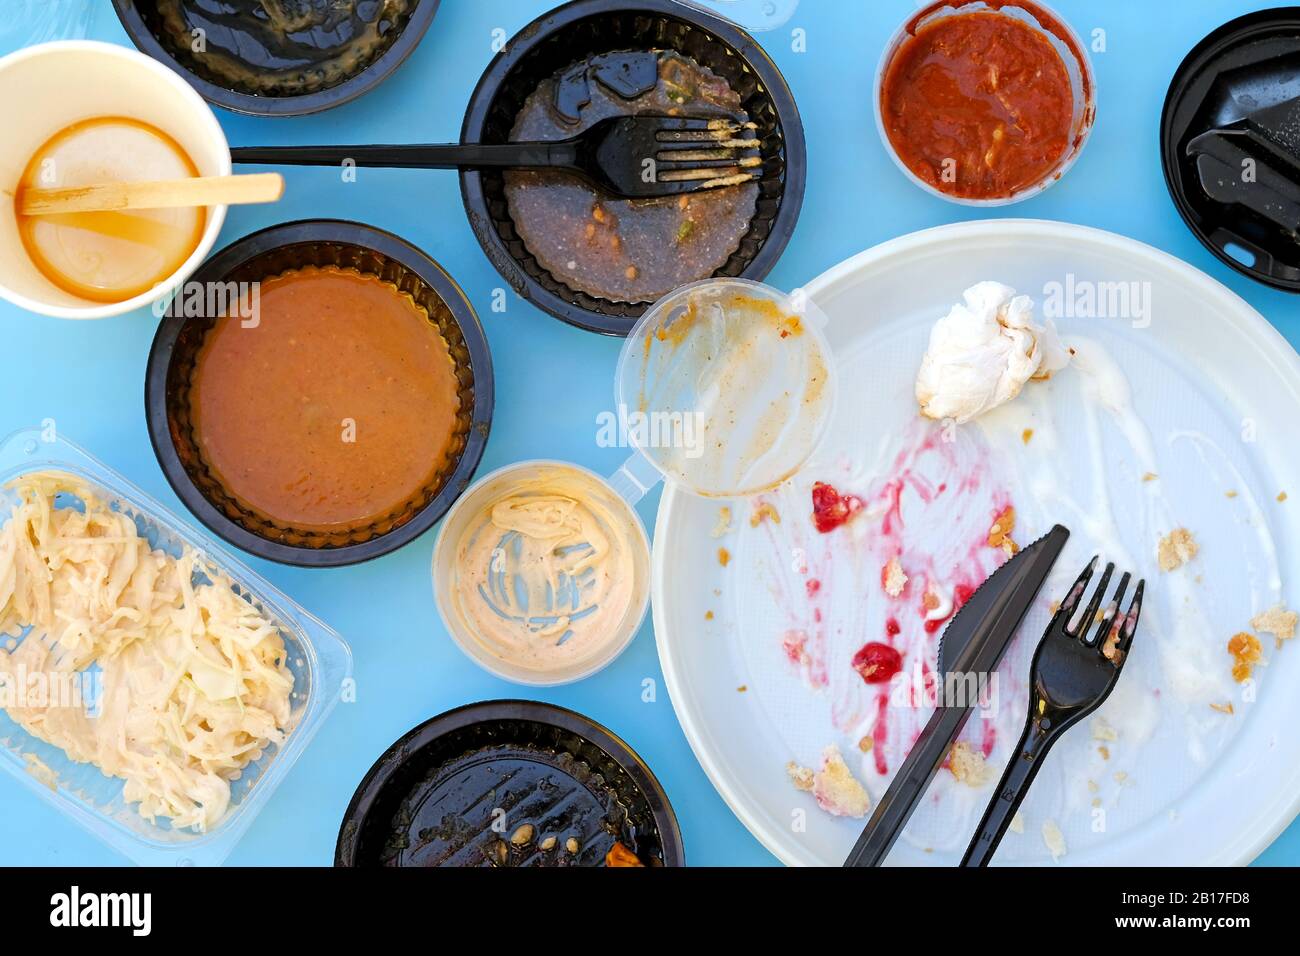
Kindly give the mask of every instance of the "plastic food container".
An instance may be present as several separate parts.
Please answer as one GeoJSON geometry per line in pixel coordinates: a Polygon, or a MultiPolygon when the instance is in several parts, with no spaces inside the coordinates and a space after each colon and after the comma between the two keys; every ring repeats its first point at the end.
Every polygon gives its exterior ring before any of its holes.
{"type": "MultiPolygon", "coordinates": [[[[434,596],[441,618],[452,638],[470,658],[494,675],[523,684],[550,685],[580,680],[609,664],[627,647],[642,622],[649,596],[649,541],[633,506],[663,479],[701,496],[725,499],[748,496],[776,486],[798,470],[820,443],[832,412],[837,388],[834,364],[822,327],[826,317],[802,295],[788,295],[764,284],[740,279],[710,279],[686,285],[658,301],[642,316],[624,343],[616,371],[614,397],[632,454],[608,479],[573,464],[556,461],[525,461],[502,468],[476,481],[454,505],[439,530],[432,566],[434,596]],[[543,608],[530,606],[535,588],[520,585],[528,565],[511,557],[514,531],[479,541],[479,535],[498,533],[478,519],[497,502],[518,493],[545,494],[565,474],[584,486],[583,495],[618,522],[633,575],[629,607],[598,650],[564,667],[533,667],[521,661],[537,644],[509,659],[514,648],[495,646],[475,617],[486,611],[527,626],[540,643],[545,629],[598,612],[595,604],[581,602],[582,581],[548,584],[543,608]],[[459,588],[462,572],[471,577],[459,588]]],[[[572,640],[575,628],[555,641],[572,640]]]]}
{"type": "MultiPolygon", "coordinates": [[[[466,142],[506,142],[519,111],[540,82],[585,57],[621,50],[671,50],[684,54],[726,79],[757,128],[764,170],[755,214],[737,249],[714,275],[762,279],[774,266],[793,233],[802,204],[807,171],[804,131],[795,100],[779,69],[755,39],[732,22],[676,0],[574,0],[543,15],[516,34],[484,71],[469,102],[460,138],[466,142]]],[[[567,323],[595,332],[625,336],[653,303],[612,301],[575,290],[543,268],[521,240],[509,213],[501,171],[464,170],[460,175],[462,198],[471,227],[489,260],[517,294],[567,323]]]]}
{"type": "Polygon", "coordinates": [[[189,382],[200,346],[217,316],[185,314],[171,308],[158,327],[146,367],[146,415],[152,444],[162,470],[182,503],[210,530],[228,542],[258,557],[304,567],[335,567],[369,560],[393,551],[424,533],[440,518],[469,483],[483,454],[494,413],[494,379],[490,351],[482,326],[462,289],[442,267],[419,249],[391,233],[358,223],[338,220],[304,220],[271,226],[235,241],[202,264],[192,281],[219,287],[232,282],[257,282],[286,270],[310,265],[345,267],[388,281],[415,297],[446,340],[457,367],[461,404],[456,440],[460,448],[434,483],[394,511],[364,528],[325,532],[305,530],[256,514],[229,493],[203,461],[190,419],[189,382]]]}
{"type": "Polygon", "coordinates": [[[347,103],[379,85],[396,70],[415,49],[434,18],[441,0],[413,0],[408,8],[390,21],[376,21],[386,15],[381,4],[375,3],[313,3],[305,16],[290,10],[284,50],[269,50],[267,20],[248,11],[257,4],[200,3],[189,0],[167,3],[165,12],[157,0],[112,0],[125,33],[138,48],[182,76],[209,102],[233,111],[255,115],[286,116],[313,113],[347,103]],[[214,48],[204,53],[193,52],[191,35],[201,29],[214,48]],[[214,68],[211,53],[220,54],[223,69],[214,68]],[[357,38],[369,37],[371,28],[379,30],[377,42],[357,38]]]}
{"type": "Polygon", "coordinates": [[[94,765],[70,761],[62,750],[30,735],[0,709],[0,765],[42,798],[57,807],[95,835],[140,865],[217,865],[225,859],[309,743],[338,700],[340,684],[353,672],[350,649],[338,634],[254,572],[216,547],[211,539],[190,532],[162,506],[76,446],[35,428],[14,432],[0,444],[0,505],[7,518],[16,500],[8,486],[16,478],[33,471],[63,471],[87,483],[135,519],[138,528],[154,546],[178,557],[185,545],[203,554],[209,563],[227,573],[246,599],[279,625],[295,682],[292,714],[295,725],[282,745],[268,747],[261,759],[247,766],[232,787],[232,806],[214,829],[204,833],[171,828],[166,821],[151,824],[122,799],[123,780],[105,775],[94,765]],[[53,772],[49,780],[41,765],[39,780],[28,763],[33,758],[53,772]]]}
{"type": "Polygon", "coordinates": [[[1096,85],[1087,47],[1070,25],[1046,4],[1033,0],[999,2],[939,0],[910,15],[885,46],[875,76],[873,95],[877,130],[885,150],[904,175],[920,188],[944,200],[965,206],[990,207],[1006,205],[1029,199],[1050,187],[1070,169],[1086,145],[1095,119],[1096,85]],[[962,197],[944,192],[917,176],[898,156],[884,124],[883,93],[885,80],[893,57],[918,28],[944,18],[982,12],[1014,18],[1044,36],[1061,57],[1070,80],[1074,96],[1071,144],[1055,165],[1035,183],[1008,196],[987,198],[962,197]]]}
{"type": "Polygon", "coordinates": [[[666,792],[645,762],[614,732],[575,712],[541,702],[502,700],[471,704],[434,717],[405,734],[378,759],[359,784],[340,825],[334,865],[343,867],[514,866],[600,866],[615,840],[634,851],[646,867],[685,865],[682,837],[666,792]],[[517,844],[509,840],[523,826],[532,837],[517,844]]]}

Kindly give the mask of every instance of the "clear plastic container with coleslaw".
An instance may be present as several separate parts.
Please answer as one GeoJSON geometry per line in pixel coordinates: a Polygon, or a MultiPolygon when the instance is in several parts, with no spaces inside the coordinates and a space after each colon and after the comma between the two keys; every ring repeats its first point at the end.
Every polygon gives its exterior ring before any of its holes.
{"type": "MultiPolygon", "coordinates": [[[[152,823],[123,798],[124,780],[104,775],[94,764],[74,762],[60,749],[30,734],[0,708],[0,764],[30,789],[140,865],[217,865],[225,859],[301,754],[339,699],[341,685],[352,673],[351,651],[338,634],[206,537],[191,531],[159,504],[69,441],[36,428],[16,432],[0,442],[0,523],[9,519],[18,500],[11,483],[36,472],[61,472],[84,484],[118,511],[128,514],[151,546],[178,558],[187,547],[202,557],[201,563],[228,577],[237,593],[277,627],[287,653],[286,664],[293,677],[289,730],[282,743],[266,747],[259,759],[247,765],[232,783],[230,808],[207,832],[171,827],[163,817],[152,823]]],[[[56,506],[78,507],[76,500],[56,501],[56,506]]]]}

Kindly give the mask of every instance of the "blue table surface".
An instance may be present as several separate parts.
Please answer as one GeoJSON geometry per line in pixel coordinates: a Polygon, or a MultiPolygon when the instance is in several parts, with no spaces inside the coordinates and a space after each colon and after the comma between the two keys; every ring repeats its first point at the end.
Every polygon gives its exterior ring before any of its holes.
{"type": "MultiPolygon", "coordinates": [[[[690,863],[700,865],[764,865],[776,862],[731,813],[702,771],[682,734],[663,683],[649,618],[626,653],[600,674],[574,685],[538,690],[516,686],[485,673],[461,654],[444,632],[431,599],[430,568],[434,531],[395,553],[355,568],[315,571],[246,559],[286,593],[337,629],[354,649],[358,700],[338,707],[228,860],[232,864],[330,864],[338,825],[356,784],[379,754],[407,730],[437,713],[469,702],[504,697],[537,698],[572,708],[612,728],[640,753],[662,781],[678,814],[690,863]],[[652,703],[642,701],[647,678],[660,689],[652,703]]],[[[496,415],[480,473],[524,458],[570,459],[604,474],[619,466],[624,450],[596,447],[596,415],[612,406],[612,374],[621,341],[572,329],[510,294],[504,313],[491,311],[492,293],[504,285],[479,248],[464,215],[455,174],[435,171],[361,170],[355,183],[341,183],[336,170],[291,169],[284,199],[276,205],[231,208],[218,246],[278,221],[321,216],[360,220],[392,231],[426,250],[462,284],[486,328],[497,372],[496,415]]],[[[1182,258],[1229,286],[1267,317],[1293,344],[1300,343],[1300,299],[1256,284],[1220,263],[1186,229],[1167,194],[1158,156],[1158,119],[1169,78],[1187,51],[1212,29],[1238,15],[1271,5],[1263,0],[1052,0],[1082,36],[1104,29],[1106,51],[1093,53],[1099,97],[1098,119],[1090,142],[1072,172],[1044,195],[993,214],[1084,223],[1134,237],[1182,258]]],[[[767,281],[789,290],[873,244],[913,231],[973,217],[971,210],[926,195],[897,172],[878,139],[869,94],[881,48],[913,6],[912,0],[803,0],[789,23],[759,37],[793,88],[806,128],[810,166],[804,210],[792,241],[767,281]],[[806,50],[792,40],[802,30],[806,50]]],[[[53,417],[60,431],[195,524],[163,478],[149,444],[142,407],[144,367],[157,320],[147,310],[96,322],[65,322],[0,304],[0,338],[6,345],[0,388],[0,434],[53,417]]],[[[216,110],[232,144],[443,142],[456,140],[471,90],[493,55],[494,36],[510,36],[550,6],[545,0],[443,0],[432,27],[406,64],[378,89],[343,107],[306,117],[266,120],[216,110]]],[[[114,865],[124,859],[5,775],[0,781],[0,861],[9,864],[114,865]]],[[[88,37],[130,45],[107,0],[92,0],[88,37]]],[[[1263,864],[1300,864],[1300,823],[1293,825],[1258,859],[1263,864]]],[[[639,506],[648,528],[653,526],[657,494],[639,506]]]]}

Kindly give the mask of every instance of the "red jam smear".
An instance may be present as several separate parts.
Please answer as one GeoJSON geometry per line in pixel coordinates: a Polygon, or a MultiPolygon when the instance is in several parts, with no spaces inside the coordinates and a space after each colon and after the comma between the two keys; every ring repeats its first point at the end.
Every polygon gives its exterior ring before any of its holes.
{"type": "Polygon", "coordinates": [[[825,534],[845,524],[863,508],[863,500],[852,494],[843,495],[831,485],[823,482],[815,482],[812,489],[813,520],[816,531],[825,534]]]}
{"type": "Polygon", "coordinates": [[[878,684],[887,682],[902,670],[902,658],[900,653],[889,645],[879,642],[867,642],[852,658],[852,666],[867,684],[878,684]]]}

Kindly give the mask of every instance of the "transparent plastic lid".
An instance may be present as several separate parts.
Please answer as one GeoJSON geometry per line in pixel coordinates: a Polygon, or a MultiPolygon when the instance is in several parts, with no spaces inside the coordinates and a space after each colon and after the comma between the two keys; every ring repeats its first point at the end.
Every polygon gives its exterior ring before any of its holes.
{"type": "Polygon", "coordinates": [[[641,478],[641,486],[655,472],[696,494],[713,497],[741,497],[771,488],[793,475],[815,450],[829,420],[835,393],[834,366],[822,329],[826,318],[800,294],[789,295],[761,283],[737,279],[711,279],[685,286],[662,299],[645,313],[626,340],[618,365],[615,389],[620,418],[626,422],[628,441],[653,468],[653,473],[633,458],[622,471],[641,478]]]}

